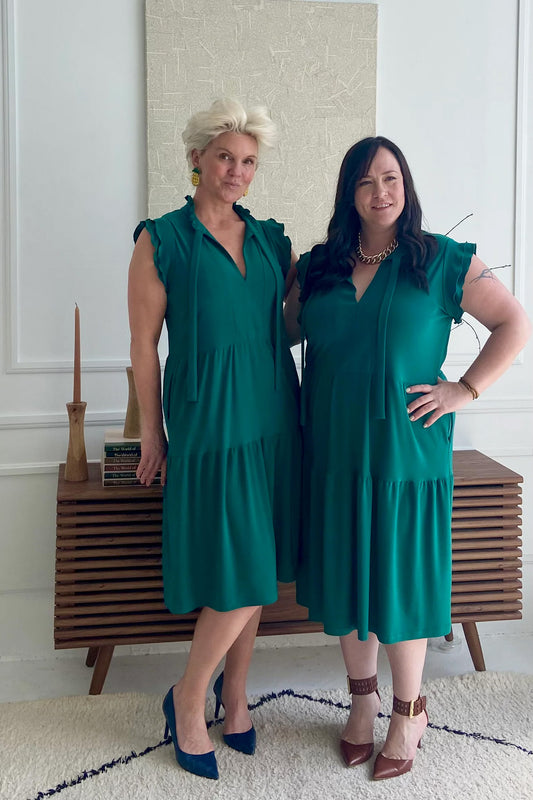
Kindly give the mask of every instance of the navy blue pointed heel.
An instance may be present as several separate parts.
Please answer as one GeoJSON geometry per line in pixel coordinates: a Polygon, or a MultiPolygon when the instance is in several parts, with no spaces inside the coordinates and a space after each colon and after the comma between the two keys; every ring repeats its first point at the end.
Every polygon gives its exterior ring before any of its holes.
{"type": "MultiPolygon", "coordinates": [[[[253,725],[249,730],[241,733],[227,734],[223,734],[224,742],[233,749],[252,756],[255,752],[256,744],[256,732],[253,725]]],[[[213,691],[216,699],[215,706],[215,718],[218,719],[221,706],[224,707],[221,697],[223,682],[223,671],[216,680],[213,687],[213,691]]]]}
{"type": "Polygon", "coordinates": [[[176,730],[176,723],[173,696],[173,687],[171,687],[163,700],[162,708],[166,721],[164,736],[166,739],[169,733],[170,733],[174,747],[176,759],[179,765],[185,770],[202,777],[213,779],[218,779],[219,775],[215,755],[213,751],[201,754],[190,754],[183,751],[179,747],[176,730]]]}

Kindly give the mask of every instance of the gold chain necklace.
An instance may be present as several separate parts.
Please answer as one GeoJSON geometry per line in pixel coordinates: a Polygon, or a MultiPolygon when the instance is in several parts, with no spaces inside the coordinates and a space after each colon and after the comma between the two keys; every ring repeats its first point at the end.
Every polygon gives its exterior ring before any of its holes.
{"type": "Polygon", "coordinates": [[[356,247],[356,254],[359,261],[367,265],[375,265],[380,263],[392,253],[398,247],[398,241],[395,237],[390,244],[381,252],[375,255],[369,256],[363,253],[361,242],[361,234],[359,231],[358,236],[358,243],[356,247]]]}

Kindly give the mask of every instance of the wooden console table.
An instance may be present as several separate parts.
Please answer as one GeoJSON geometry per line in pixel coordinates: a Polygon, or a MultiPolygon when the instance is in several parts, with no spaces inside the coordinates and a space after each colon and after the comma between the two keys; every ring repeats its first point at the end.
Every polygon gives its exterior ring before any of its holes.
{"type": "MultiPolygon", "coordinates": [[[[89,694],[101,693],[115,645],[191,640],[197,612],[177,616],[169,613],[163,602],[161,563],[162,490],[157,487],[102,487],[99,464],[89,464],[89,481],[73,483],[64,481],[64,465],[60,465],[57,501],[57,534],[54,631],[55,649],[88,648],[87,665],[94,668],[89,694]]],[[[454,487],[452,526],[453,575],[452,580],[452,622],[462,623],[466,640],[476,670],[484,670],[485,666],[476,626],[477,621],[521,619],[521,476],[476,451],[455,451],[454,456],[454,487]]],[[[322,625],[308,621],[306,609],[296,604],[294,584],[279,584],[279,600],[263,609],[258,635],[289,634],[322,631],[322,625]]]]}

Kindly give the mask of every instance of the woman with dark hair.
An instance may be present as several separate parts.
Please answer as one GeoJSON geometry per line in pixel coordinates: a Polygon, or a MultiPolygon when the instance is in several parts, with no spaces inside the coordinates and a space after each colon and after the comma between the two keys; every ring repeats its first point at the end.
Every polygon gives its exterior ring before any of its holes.
{"type": "Polygon", "coordinates": [[[380,708],[376,674],[379,642],[384,644],[391,667],[394,697],[391,719],[384,747],[375,762],[373,778],[379,780],[408,772],[428,719],[420,692],[427,638],[448,634],[451,628],[451,537],[453,412],[468,404],[502,374],[527,341],[531,326],[520,304],[475,254],[475,246],[421,230],[421,209],[406,160],[396,145],[383,137],[370,137],[355,144],[346,154],[340,170],[334,210],[325,242],[301,257],[298,267],[299,284],[292,287],[286,306],[286,318],[292,341],[307,340],[302,389],[302,420],[304,428],[304,487],[302,561],[297,582],[297,601],[309,607],[311,619],[323,621],[325,632],[340,637],[353,706],[341,740],[341,751],[347,766],[363,763],[373,755],[373,722],[380,708]],[[452,321],[459,322],[465,310],[492,332],[479,355],[458,382],[447,382],[442,372],[452,321]]]}

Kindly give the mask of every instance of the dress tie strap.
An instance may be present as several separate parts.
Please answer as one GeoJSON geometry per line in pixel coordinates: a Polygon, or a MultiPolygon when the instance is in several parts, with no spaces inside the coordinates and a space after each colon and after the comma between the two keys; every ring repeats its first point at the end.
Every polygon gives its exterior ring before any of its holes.
{"type": "Polygon", "coordinates": [[[391,259],[386,287],[378,318],[376,341],[376,365],[374,375],[374,407],[375,411],[373,415],[374,419],[386,419],[385,403],[386,361],[388,325],[388,319],[392,300],[395,290],[399,273],[400,259],[396,256],[391,259]]]}
{"type": "Polygon", "coordinates": [[[277,260],[260,224],[248,215],[249,223],[253,230],[268,262],[273,274],[275,282],[275,315],[274,338],[274,386],[276,390],[280,388],[281,382],[282,352],[281,352],[283,337],[282,327],[283,323],[282,305],[284,286],[281,269],[277,260]]]}
{"type": "Polygon", "coordinates": [[[195,228],[188,279],[188,299],[189,321],[188,329],[189,333],[187,370],[187,402],[198,402],[198,368],[197,364],[198,352],[198,302],[197,289],[200,254],[203,237],[203,231],[199,228],[195,228]]]}
{"type": "Polygon", "coordinates": [[[300,313],[300,333],[301,337],[300,350],[300,367],[301,371],[300,392],[300,425],[303,427],[306,423],[307,387],[307,383],[305,379],[305,359],[306,355],[304,323],[303,318],[303,308],[300,313]]]}

